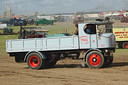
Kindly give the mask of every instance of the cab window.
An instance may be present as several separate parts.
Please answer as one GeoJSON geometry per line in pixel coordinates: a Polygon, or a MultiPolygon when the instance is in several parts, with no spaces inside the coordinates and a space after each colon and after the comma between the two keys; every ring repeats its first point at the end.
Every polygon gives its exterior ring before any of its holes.
{"type": "Polygon", "coordinates": [[[84,32],[87,34],[96,34],[96,25],[91,24],[87,24],[84,28],[84,32]]]}
{"type": "Polygon", "coordinates": [[[112,33],[112,24],[107,24],[103,25],[98,25],[98,28],[97,28],[100,32],[101,33],[112,33]]]}

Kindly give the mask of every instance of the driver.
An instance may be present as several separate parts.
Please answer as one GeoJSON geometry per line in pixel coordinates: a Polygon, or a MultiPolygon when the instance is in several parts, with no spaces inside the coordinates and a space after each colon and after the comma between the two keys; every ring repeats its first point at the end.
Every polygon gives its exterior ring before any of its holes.
{"type": "Polygon", "coordinates": [[[91,34],[96,34],[96,30],[94,26],[95,25],[87,25],[87,26],[84,31],[86,32],[84,33],[91,34]]]}

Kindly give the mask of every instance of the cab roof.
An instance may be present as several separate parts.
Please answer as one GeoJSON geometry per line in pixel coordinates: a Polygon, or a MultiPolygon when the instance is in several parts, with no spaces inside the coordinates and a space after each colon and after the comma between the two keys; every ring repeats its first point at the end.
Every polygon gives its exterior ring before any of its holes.
{"type": "Polygon", "coordinates": [[[86,22],[82,23],[78,23],[81,24],[87,24],[100,25],[109,24],[113,24],[115,22],[86,22]]]}

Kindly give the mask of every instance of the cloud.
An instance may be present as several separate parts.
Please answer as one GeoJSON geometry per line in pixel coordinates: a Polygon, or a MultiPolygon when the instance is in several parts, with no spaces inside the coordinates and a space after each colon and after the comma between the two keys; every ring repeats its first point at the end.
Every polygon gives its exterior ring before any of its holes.
{"type": "Polygon", "coordinates": [[[0,5],[1,11],[0,9],[0,14],[3,14],[7,7],[8,6],[10,6],[15,14],[23,14],[28,15],[26,14],[33,15],[35,11],[38,11],[40,14],[45,13],[49,14],[58,13],[68,13],[85,11],[85,12],[88,11],[92,11],[105,10],[103,11],[113,10],[128,9],[128,0],[0,0],[1,1],[0,5]],[[7,3],[12,3],[9,5],[5,4],[7,3]]]}

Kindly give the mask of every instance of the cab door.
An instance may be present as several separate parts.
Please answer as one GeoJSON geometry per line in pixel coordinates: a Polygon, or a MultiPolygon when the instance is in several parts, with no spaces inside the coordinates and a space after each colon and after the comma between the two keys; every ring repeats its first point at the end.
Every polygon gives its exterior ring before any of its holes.
{"type": "Polygon", "coordinates": [[[90,34],[90,45],[91,43],[90,48],[97,48],[97,42],[98,44],[97,38],[97,34],[90,34]]]}
{"type": "Polygon", "coordinates": [[[91,24],[91,33],[89,34],[90,36],[90,48],[97,48],[97,43],[98,43],[97,39],[97,35],[96,28],[97,30],[97,25],[93,24],[91,24]]]}
{"type": "Polygon", "coordinates": [[[97,28],[95,24],[87,24],[84,26],[85,25],[80,25],[79,34],[80,48],[83,49],[97,48],[97,39],[96,28],[97,28]],[[90,33],[86,33],[87,31],[86,30],[88,25],[92,25],[90,26],[91,28],[90,29],[90,33]]]}
{"type": "Polygon", "coordinates": [[[86,34],[84,31],[84,27],[86,24],[87,23],[83,24],[79,24],[79,45],[80,49],[89,49],[91,44],[90,43],[90,34],[86,34]]]}

